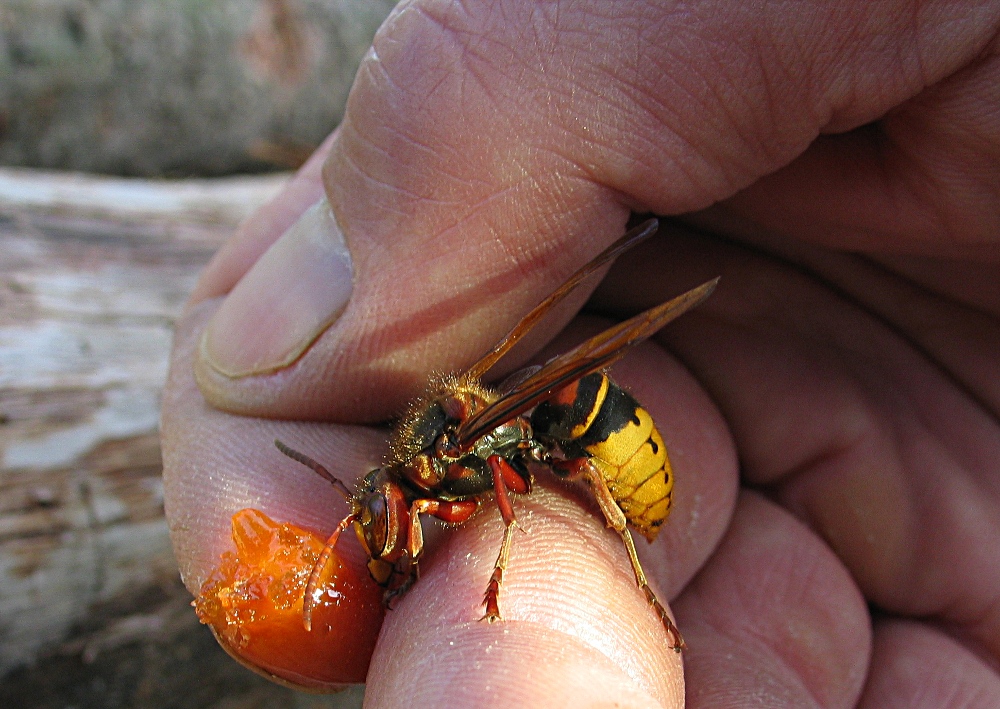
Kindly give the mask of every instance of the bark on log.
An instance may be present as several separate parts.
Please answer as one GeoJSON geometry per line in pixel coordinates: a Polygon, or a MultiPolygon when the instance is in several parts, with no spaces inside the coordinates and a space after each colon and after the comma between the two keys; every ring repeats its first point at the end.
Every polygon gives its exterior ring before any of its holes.
{"type": "Polygon", "coordinates": [[[331,699],[295,699],[290,691],[262,681],[225,656],[195,618],[178,579],[163,514],[157,422],[173,323],[200,269],[242,216],[273,194],[284,177],[228,179],[177,183],[128,181],[0,169],[0,706],[65,707],[198,707],[357,706],[360,694],[331,699]]]}
{"type": "Polygon", "coordinates": [[[276,166],[293,167],[337,125],[359,61],[396,0],[13,0],[0,2],[0,164],[128,175],[218,175],[276,166]]]}

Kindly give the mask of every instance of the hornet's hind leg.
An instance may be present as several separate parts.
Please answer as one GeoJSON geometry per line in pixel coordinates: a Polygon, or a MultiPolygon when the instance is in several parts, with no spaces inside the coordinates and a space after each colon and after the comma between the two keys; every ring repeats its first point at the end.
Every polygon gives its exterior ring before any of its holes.
{"type": "Polygon", "coordinates": [[[643,591],[647,601],[658,615],[668,634],[672,649],[679,652],[686,647],[683,638],[664,607],[658,599],[648,583],[637,555],[633,539],[627,527],[627,518],[613,496],[599,470],[587,458],[578,458],[558,462],[559,473],[568,477],[581,477],[588,482],[608,525],[618,532],[626,549],[638,587],[643,591]]]}

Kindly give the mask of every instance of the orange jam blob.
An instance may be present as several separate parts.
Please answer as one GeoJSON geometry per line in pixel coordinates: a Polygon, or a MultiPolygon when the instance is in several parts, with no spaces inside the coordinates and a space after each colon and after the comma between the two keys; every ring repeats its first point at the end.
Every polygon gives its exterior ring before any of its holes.
{"type": "Polygon", "coordinates": [[[310,573],[326,541],[310,531],[288,524],[277,523],[258,510],[244,509],[232,516],[232,535],[237,551],[222,553],[219,565],[206,580],[194,605],[200,621],[210,626],[222,646],[238,660],[254,670],[284,684],[313,691],[336,690],[340,685],[364,682],[383,618],[382,591],[369,577],[365,570],[346,565],[334,550],[317,589],[311,631],[306,631],[303,621],[303,596],[310,573]]]}

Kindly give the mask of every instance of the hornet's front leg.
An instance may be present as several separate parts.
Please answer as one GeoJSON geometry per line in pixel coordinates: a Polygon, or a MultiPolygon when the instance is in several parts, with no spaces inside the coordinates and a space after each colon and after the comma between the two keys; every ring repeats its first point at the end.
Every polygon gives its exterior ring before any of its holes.
{"type": "Polygon", "coordinates": [[[476,512],[478,505],[477,500],[444,501],[428,498],[414,500],[410,509],[406,551],[395,563],[393,574],[394,578],[400,578],[398,582],[394,581],[386,590],[383,600],[386,607],[391,607],[391,601],[407,592],[419,577],[419,559],[425,546],[420,521],[420,514],[428,514],[450,524],[458,524],[467,520],[476,512]]]}

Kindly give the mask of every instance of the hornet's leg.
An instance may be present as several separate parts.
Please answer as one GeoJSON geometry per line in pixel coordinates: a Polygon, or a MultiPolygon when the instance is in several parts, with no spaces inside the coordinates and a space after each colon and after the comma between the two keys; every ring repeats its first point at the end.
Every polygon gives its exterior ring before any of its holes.
{"type": "Polygon", "coordinates": [[[402,582],[386,591],[384,602],[388,608],[393,599],[404,594],[419,577],[419,558],[423,551],[424,541],[419,516],[423,514],[429,514],[448,523],[457,524],[465,521],[473,515],[479,506],[476,500],[444,501],[429,498],[415,500],[411,505],[407,538],[407,547],[403,558],[397,561],[397,568],[401,565],[406,566],[407,577],[402,582]],[[401,564],[405,558],[405,564],[401,564]]]}
{"type": "Polygon", "coordinates": [[[483,603],[486,609],[483,619],[491,622],[501,619],[498,602],[500,588],[508,561],[514,530],[517,524],[509,494],[510,490],[521,493],[529,492],[529,484],[503,457],[493,454],[487,460],[492,472],[496,501],[505,525],[504,536],[494,569],[486,590],[483,603]]]}
{"type": "Polygon", "coordinates": [[[315,591],[319,586],[322,574],[328,564],[335,546],[342,532],[352,523],[356,520],[356,516],[353,512],[343,519],[328,539],[323,549],[314,564],[309,576],[306,586],[303,599],[303,624],[307,632],[311,630],[311,620],[316,601],[315,591]]]}
{"type": "Polygon", "coordinates": [[[626,549],[638,587],[643,591],[647,601],[660,618],[670,638],[672,650],[679,652],[686,647],[682,636],[665,609],[649,586],[637,555],[633,539],[627,527],[627,518],[613,496],[599,470],[586,458],[559,461],[560,474],[567,474],[567,477],[583,477],[589,484],[608,525],[618,532],[626,549]]]}

